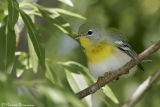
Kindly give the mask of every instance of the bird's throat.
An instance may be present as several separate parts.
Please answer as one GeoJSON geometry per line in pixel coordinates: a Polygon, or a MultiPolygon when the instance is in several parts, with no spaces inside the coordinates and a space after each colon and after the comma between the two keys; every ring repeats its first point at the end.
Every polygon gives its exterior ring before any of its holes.
{"type": "Polygon", "coordinates": [[[107,45],[106,42],[102,42],[100,43],[95,46],[88,48],[85,49],[85,53],[87,57],[88,61],[88,63],[97,63],[102,61],[109,57],[110,55],[114,54],[114,45],[107,45]]]}
{"type": "Polygon", "coordinates": [[[80,36],[80,41],[81,45],[85,48],[87,48],[91,47],[91,42],[90,42],[88,38],[87,40],[87,38],[82,36],[81,38],[80,36]]]}

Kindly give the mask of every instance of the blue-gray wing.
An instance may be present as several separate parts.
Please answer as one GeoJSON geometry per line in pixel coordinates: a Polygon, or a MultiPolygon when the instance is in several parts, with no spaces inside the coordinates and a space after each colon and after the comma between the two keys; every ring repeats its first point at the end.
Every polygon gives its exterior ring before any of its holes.
{"type": "Polygon", "coordinates": [[[127,42],[120,40],[119,41],[115,41],[116,46],[117,44],[118,49],[119,49],[124,52],[129,56],[132,58],[135,58],[138,64],[138,67],[142,70],[144,71],[144,69],[142,65],[141,65],[139,60],[137,56],[139,56],[137,54],[127,42]]]}

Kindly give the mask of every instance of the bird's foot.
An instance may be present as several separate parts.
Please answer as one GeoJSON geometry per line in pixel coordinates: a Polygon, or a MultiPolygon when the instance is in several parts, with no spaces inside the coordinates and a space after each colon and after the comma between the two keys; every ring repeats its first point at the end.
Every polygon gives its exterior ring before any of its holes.
{"type": "Polygon", "coordinates": [[[100,76],[99,78],[98,76],[97,84],[100,88],[102,83],[103,85],[103,83],[106,78],[104,76],[100,76]]]}

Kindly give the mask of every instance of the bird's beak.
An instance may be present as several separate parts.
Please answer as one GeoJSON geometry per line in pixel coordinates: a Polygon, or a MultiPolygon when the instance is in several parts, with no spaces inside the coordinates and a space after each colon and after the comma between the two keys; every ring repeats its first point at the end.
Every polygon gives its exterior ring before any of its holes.
{"type": "Polygon", "coordinates": [[[80,34],[76,36],[75,35],[75,39],[79,39],[82,35],[80,34]]]}

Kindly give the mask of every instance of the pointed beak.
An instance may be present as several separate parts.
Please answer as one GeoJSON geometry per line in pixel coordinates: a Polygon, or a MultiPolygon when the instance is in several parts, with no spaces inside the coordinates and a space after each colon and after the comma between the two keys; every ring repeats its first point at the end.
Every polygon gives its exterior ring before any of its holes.
{"type": "Polygon", "coordinates": [[[80,34],[76,36],[75,35],[75,39],[79,39],[82,35],[80,34]]]}

